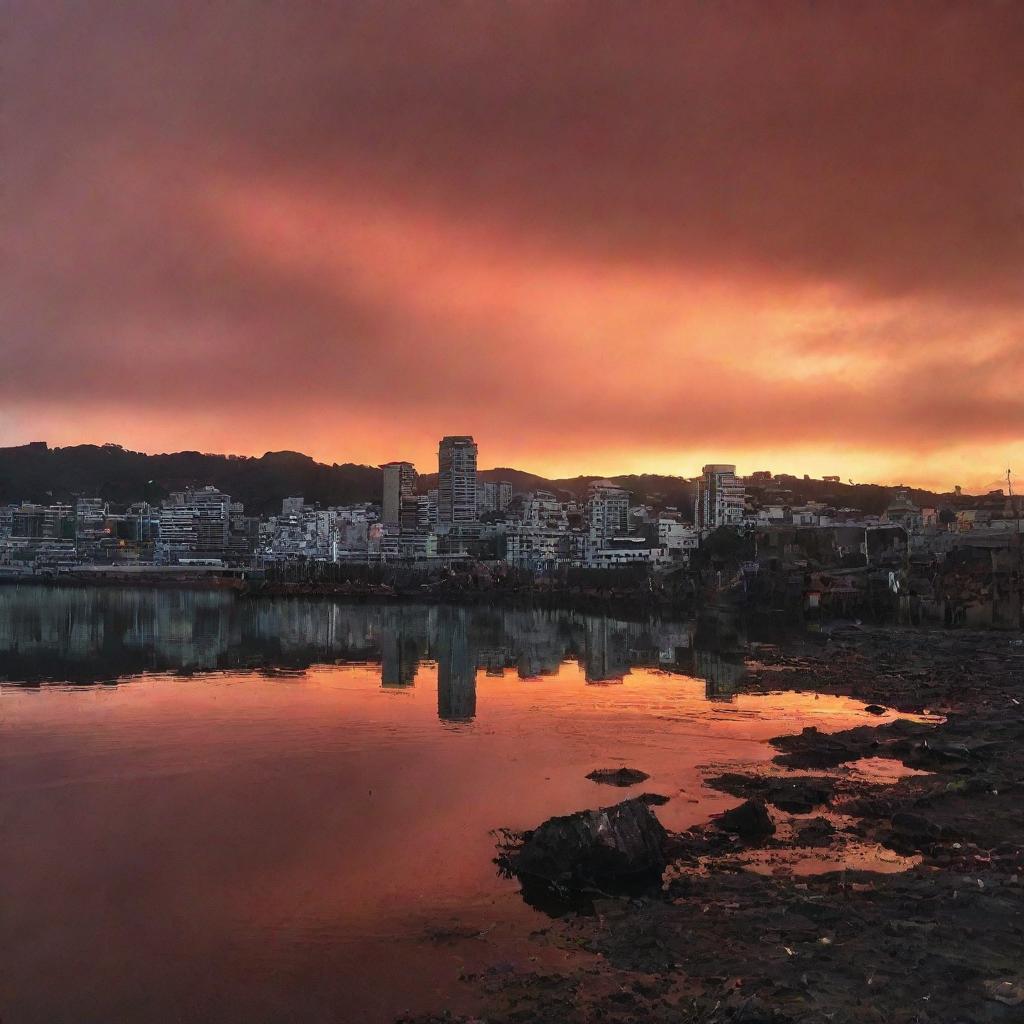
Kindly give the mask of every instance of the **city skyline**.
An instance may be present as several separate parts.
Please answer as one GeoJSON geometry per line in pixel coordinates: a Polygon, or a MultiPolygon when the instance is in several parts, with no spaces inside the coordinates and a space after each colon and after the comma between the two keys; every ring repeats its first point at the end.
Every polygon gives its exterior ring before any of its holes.
{"type": "MultiPolygon", "coordinates": [[[[725,547],[735,554],[747,548],[741,572],[759,572],[758,550],[791,549],[801,531],[813,549],[823,542],[831,558],[867,569],[873,557],[909,559],[912,546],[929,562],[976,543],[1009,549],[1024,530],[1024,509],[1007,470],[1007,487],[982,495],[917,493],[928,505],[916,505],[908,488],[846,487],[835,474],[818,481],[776,475],[766,468],[743,476],[732,463],[705,463],[697,480],[655,478],[648,493],[636,496],[628,485],[642,480],[579,478],[561,483],[520,475],[520,489],[510,480],[485,479],[477,470],[479,447],[471,435],[446,435],[437,443],[438,476],[419,476],[413,463],[393,460],[379,467],[373,495],[350,493],[344,502],[308,502],[301,490],[279,495],[280,512],[252,515],[238,495],[239,476],[228,492],[211,483],[166,489],[149,477],[146,488],[161,500],[112,503],[94,495],[74,494],[73,501],[0,503],[0,578],[124,579],[199,579],[242,588],[249,573],[266,580],[268,571],[280,585],[348,586],[352,566],[435,575],[466,570],[472,586],[560,575],[564,584],[571,570],[636,570],[661,585],[682,574],[693,584],[701,565],[725,547]]],[[[44,463],[37,463],[35,480],[28,464],[60,454],[39,441],[16,452],[29,460],[17,467],[24,481],[37,491],[44,463]]],[[[138,462],[142,456],[114,447],[90,455],[138,462]]],[[[298,460],[317,475],[343,469],[298,460]]],[[[108,462],[103,489],[118,473],[108,462]]],[[[264,478],[257,493],[265,506],[268,483],[264,478]]],[[[211,456],[200,456],[192,471],[208,466],[211,456]]],[[[214,459],[238,471],[239,460],[214,459]]]]}
{"type": "Polygon", "coordinates": [[[602,4],[444,6],[193,3],[52,7],[15,2],[4,41],[5,163],[3,210],[8,258],[0,294],[0,444],[120,441],[137,450],[307,451],[320,460],[428,461],[436,438],[453,429],[473,433],[493,465],[527,466],[542,474],[647,472],[695,474],[706,461],[790,467],[809,474],[978,490],[1024,459],[1021,185],[1024,133],[1019,54],[1024,46],[1024,11],[1019,4],[674,4],[637,10],[602,4]]]}
{"type": "MultiPolygon", "coordinates": [[[[309,451],[290,449],[254,449],[252,453],[232,450],[173,448],[142,450],[110,438],[100,441],[80,441],[63,445],[54,440],[33,436],[14,445],[0,444],[0,450],[42,445],[51,449],[85,447],[111,447],[147,457],[160,457],[196,453],[213,458],[258,460],[266,456],[284,452],[308,458],[323,466],[350,466],[384,472],[389,467],[407,466],[411,468],[418,486],[421,479],[438,477],[438,440],[434,439],[421,459],[407,457],[412,445],[399,446],[400,458],[392,451],[379,461],[361,457],[359,453],[339,451],[320,459],[309,451]]],[[[916,489],[937,494],[954,494],[958,488],[965,494],[984,495],[1006,487],[1008,467],[995,463],[964,478],[948,476],[929,483],[916,482],[911,478],[848,477],[836,469],[842,460],[823,461],[824,470],[819,473],[811,472],[803,465],[784,464],[779,469],[775,460],[770,464],[773,475],[834,482],[843,484],[916,489]],[[963,481],[974,479],[973,485],[963,481]]],[[[564,473],[544,472],[533,464],[515,465],[492,458],[476,471],[482,474],[508,472],[521,473],[553,481],[593,479],[616,479],[628,476],[666,477],[693,482],[699,480],[705,466],[716,462],[698,454],[696,464],[662,470],[642,467],[630,469],[613,466],[597,471],[569,465],[564,473]]],[[[763,472],[766,460],[745,462],[733,459],[732,464],[740,476],[763,472]]],[[[1017,482],[1024,473],[1009,467],[1014,493],[1018,495],[1024,490],[1017,482]]],[[[467,435],[479,447],[485,447],[472,433],[467,435]]],[[[734,454],[723,450],[722,457],[734,454]]]]}

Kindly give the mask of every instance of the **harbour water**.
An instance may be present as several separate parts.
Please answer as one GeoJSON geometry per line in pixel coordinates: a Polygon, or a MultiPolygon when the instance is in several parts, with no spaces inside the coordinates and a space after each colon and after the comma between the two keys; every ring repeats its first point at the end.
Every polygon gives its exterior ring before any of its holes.
{"type": "Polygon", "coordinates": [[[223,593],[5,587],[0,599],[0,1019],[26,1024],[126,1021],[168,1022],[389,1021],[406,1009],[472,1009],[462,974],[569,955],[531,941],[530,932],[549,923],[493,865],[495,828],[528,828],[548,817],[651,790],[671,798],[657,813],[669,829],[685,828],[738,801],[702,785],[706,775],[772,757],[768,738],[812,724],[830,730],[876,720],[852,700],[805,693],[743,694],[741,655],[702,646],[691,623],[626,621],[568,612],[239,599],[223,593]],[[608,789],[584,777],[596,767],[639,767],[651,778],[632,790],[608,789]]]}

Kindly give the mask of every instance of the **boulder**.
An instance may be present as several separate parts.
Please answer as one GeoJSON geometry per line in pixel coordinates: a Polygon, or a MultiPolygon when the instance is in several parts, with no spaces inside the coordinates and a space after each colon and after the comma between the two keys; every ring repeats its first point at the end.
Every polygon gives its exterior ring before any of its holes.
{"type": "Polygon", "coordinates": [[[551,818],[523,837],[522,846],[508,855],[508,865],[513,872],[522,878],[542,880],[563,888],[577,889],[591,883],[607,883],[649,875],[660,875],[666,864],[665,846],[668,834],[643,799],[631,799],[612,806],[551,818]]]}
{"type": "Polygon", "coordinates": [[[767,838],[775,833],[775,826],[763,802],[758,800],[748,800],[734,808],[729,810],[718,816],[717,823],[720,830],[737,835],[744,840],[755,841],[767,838]]]}

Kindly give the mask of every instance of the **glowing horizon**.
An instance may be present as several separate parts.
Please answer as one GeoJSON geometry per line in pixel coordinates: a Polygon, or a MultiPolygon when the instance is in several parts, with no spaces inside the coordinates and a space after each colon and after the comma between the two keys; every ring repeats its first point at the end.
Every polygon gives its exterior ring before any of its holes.
{"type": "Polygon", "coordinates": [[[18,3],[5,47],[6,117],[19,145],[5,167],[4,223],[14,260],[0,287],[0,443],[118,443],[138,451],[303,452],[327,463],[409,460],[432,472],[442,434],[473,433],[484,465],[507,465],[550,477],[646,472],[693,477],[705,462],[938,490],[988,491],[1024,460],[1024,239],[1020,226],[1024,133],[1024,8],[1002,4],[846,7],[680,4],[633,13],[604,3],[503,7],[262,5],[239,20],[226,5],[103,4],[85,13],[18,3]]]}
{"type": "MultiPolygon", "coordinates": [[[[722,451],[704,456],[692,453],[689,458],[676,459],[670,456],[660,460],[631,460],[628,454],[602,462],[582,464],[533,458],[529,461],[493,458],[485,445],[480,444],[480,472],[508,469],[556,480],[580,477],[614,477],[645,474],[690,479],[699,476],[703,465],[713,463],[735,464],[740,477],[765,469],[777,474],[821,480],[826,476],[839,475],[842,483],[867,484],[893,488],[902,486],[950,494],[958,484],[966,494],[983,494],[1006,487],[1006,467],[988,477],[963,475],[948,482],[943,478],[932,480],[899,473],[847,477],[834,468],[834,462],[809,460],[793,464],[786,460],[771,459],[771,453],[744,452],[742,458],[735,458],[736,453],[722,451]]],[[[250,449],[211,447],[207,445],[139,445],[97,436],[69,440],[58,437],[31,436],[13,443],[19,445],[42,440],[52,448],[92,445],[116,444],[126,450],[148,455],[161,455],[192,451],[214,456],[258,458],[270,452],[291,451],[326,465],[349,464],[376,468],[389,460],[412,461],[420,475],[437,474],[437,441],[408,446],[402,452],[377,459],[360,457],[360,453],[327,448],[323,450],[308,449],[293,444],[270,447],[255,446],[250,449]]],[[[1013,474],[1015,493],[1020,493],[1018,482],[1023,475],[1013,474]]],[[[479,445],[481,436],[473,434],[479,445]]]]}

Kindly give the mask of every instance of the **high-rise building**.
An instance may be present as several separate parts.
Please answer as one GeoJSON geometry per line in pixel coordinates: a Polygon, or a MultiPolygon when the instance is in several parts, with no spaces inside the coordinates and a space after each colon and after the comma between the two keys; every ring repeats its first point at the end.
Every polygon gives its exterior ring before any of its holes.
{"type": "Polygon", "coordinates": [[[499,482],[481,481],[477,485],[477,507],[478,515],[482,515],[487,512],[503,512],[507,510],[512,498],[512,484],[506,481],[499,482]]]}
{"type": "Polygon", "coordinates": [[[700,531],[708,531],[723,526],[742,526],[745,502],[744,484],[736,475],[736,466],[731,464],[710,464],[703,467],[702,476],[698,482],[695,509],[695,522],[700,531]]]}
{"type": "Polygon", "coordinates": [[[381,466],[383,477],[382,510],[382,522],[387,526],[397,526],[401,523],[402,500],[414,494],[417,476],[414,464],[402,461],[394,461],[381,466]]]}
{"type": "Polygon", "coordinates": [[[229,544],[233,503],[230,496],[211,486],[172,493],[160,513],[160,553],[162,561],[174,561],[183,556],[213,557],[222,558],[226,554],[229,544]]]}
{"type": "Polygon", "coordinates": [[[484,513],[497,511],[498,503],[498,484],[486,481],[478,481],[477,488],[477,505],[478,515],[483,515],[484,513]]]}
{"type": "Polygon", "coordinates": [[[196,553],[201,555],[218,557],[223,555],[227,548],[230,529],[231,497],[212,486],[207,486],[202,488],[186,492],[184,504],[196,510],[197,526],[196,553]]]}
{"type": "Polygon", "coordinates": [[[600,539],[606,540],[629,533],[629,506],[630,492],[606,480],[597,480],[590,483],[588,490],[587,512],[590,530],[600,539]]]}
{"type": "Polygon", "coordinates": [[[184,557],[193,557],[196,552],[198,531],[195,510],[183,504],[164,505],[159,512],[159,529],[155,553],[156,560],[163,564],[174,564],[184,557]]]}
{"type": "Polygon", "coordinates": [[[438,523],[441,530],[473,524],[478,520],[477,501],[477,461],[478,447],[471,436],[447,436],[440,441],[439,452],[438,523]]]}
{"type": "Polygon", "coordinates": [[[432,531],[437,523],[437,489],[430,489],[426,494],[416,495],[417,507],[416,527],[418,532],[425,533],[432,531]]]}
{"type": "Polygon", "coordinates": [[[59,503],[45,507],[43,519],[43,536],[52,539],[74,539],[74,534],[75,517],[73,508],[68,505],[59,503]]]}
{"type": "Polygon", "coordinates": [[[400,518],[399,525],[401,534],[413,534],[421,531],[420,522],[420,505],[422,496],[415,494],[409,494],[401,496],[400,509],[400,518]]]}

